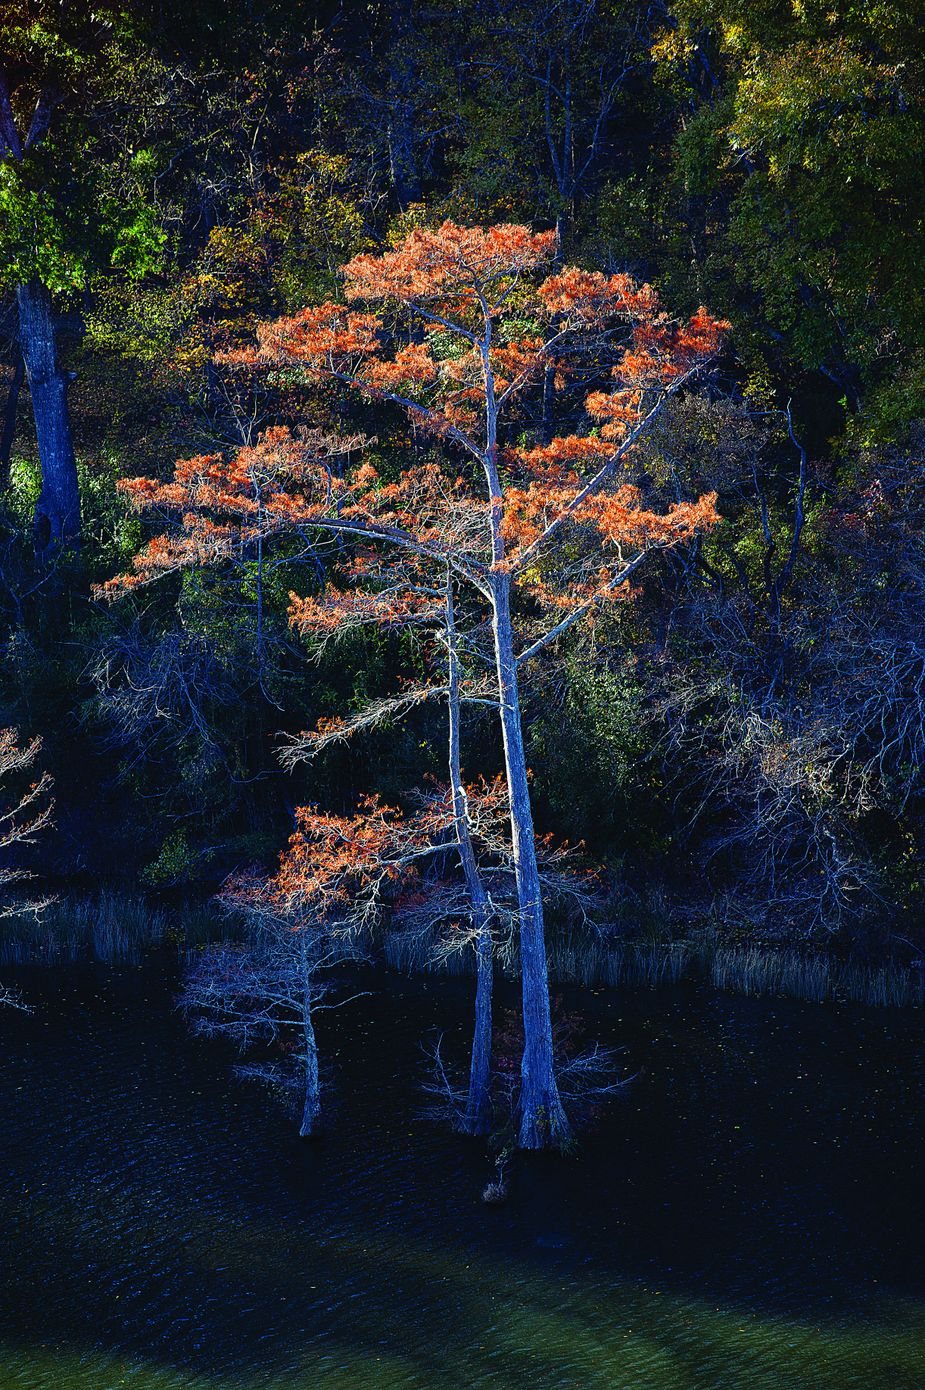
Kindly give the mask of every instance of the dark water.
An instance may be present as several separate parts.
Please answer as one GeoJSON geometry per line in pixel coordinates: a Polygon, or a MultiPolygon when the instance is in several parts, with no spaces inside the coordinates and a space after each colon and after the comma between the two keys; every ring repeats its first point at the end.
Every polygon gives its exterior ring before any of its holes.
{"type": "Polygon", "coordinates": [[[148,968],[40,974],[22,982],[38,1007],[32,1016],[1,1013],[0,1388],[278,1390],[435,1390],[441,1388],[664,1390],[923,1390],[925,1386],[925,1171],[925,1057],[921,1016],[739,999],[692,992],[597,996],[595,1032],[626,1047],[626,1070],[637,1073],[575,1158],[524,1161],[514,1168],[510,1203],[486,1208],[478,1197],[490,1170],[481,1149],[419,1119],[420,1041],[438,1021],[461,1041],[468,990],[458,982],[377,981],[378,994],[325,1017],[320,1038],[332,1062],[331,1134],[318,1145],[304,1144],[272,1097],[232,1075],[224,1047],[189,1037],[158,971],[148,968]]]}

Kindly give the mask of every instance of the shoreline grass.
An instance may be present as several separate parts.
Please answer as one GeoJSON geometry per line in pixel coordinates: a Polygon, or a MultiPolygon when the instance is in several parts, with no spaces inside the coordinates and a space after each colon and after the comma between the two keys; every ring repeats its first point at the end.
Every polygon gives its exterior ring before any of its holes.
{"type": "MultiPolygon", "coordinates": [[[[792,948],[718,944],[712,934],[667,942],[616,941],[551,932],[548,946],[549,974],[554,983],[576,983],[588,988],[624,986],[654,988],[694,979],[725,992],[756,996],[781,996],[813,1002],[849,1002],[876,1007],[907,1008],[925,1006],[925,973],[894,962],[872,965],[802,952],[792,948]]],[[[470,951],[436,959],[427,941],[395,932],[384,937],[380,946],[388,966],[413,973],[424,971],[462,975],[472,974],[474,969],[470,951]]],[[[516,961],[503,973],[516,975],[516,961]]]]}
{"type": "Polygon", "coordinates": [[[24,914],[9,918],[0,928],[0,965],[54,964],[93,961],[109,964],[138,964],[150,952],[164,948],[187,948],[227,935],[227,924],[209,904],[167,909],[136,895],[105,889],[95,896],[65,896],[55,900],[39,915],[24,914]]]}
{"type": "MultiPolygon", "coordinates": [[[[874,965],[783,947],[722,943],[711,930],[673,941],[619,939],[552,929],[548,945],[550,979],[555,983],[597,987],[659,987],[693,979],[725,992],[756,996],[779,996],[815,1002],[836,1001],[891,1008],[925,1007],[925,971],[889,961],[874,965]]],[[[229,919],[207,903],[165,908],[136,895],[105,889],[95,896],[61,897],[40,915],[9,918],[0,928],[0,966],[86,962],[137,964],[153,951],[171,949],[179,953],[238,935],[229,919]]],[[[386,931],[375,934],[374,953],[388,968],[406,972],[471,976],[475,965],[469,950],[440,956],[426,935],[386,931]]],[[[516,956],[500,968],[508,976],[516,976],[516,956]]]]}

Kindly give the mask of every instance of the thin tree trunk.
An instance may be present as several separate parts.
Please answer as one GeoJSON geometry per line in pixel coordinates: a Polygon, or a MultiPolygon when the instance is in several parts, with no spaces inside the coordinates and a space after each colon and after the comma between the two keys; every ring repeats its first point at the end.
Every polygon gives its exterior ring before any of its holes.
{"type": "Polygon", "coordinates": [[[547,446],[552,442],[553,434],[553,423],[556,405],[555,370],[554,365],[549,365],[544,370],[543,381],[542,412],[540,438],[540,442],[543,446],[547,446]]]}
{"type": "Polygon", "coordinates": [[[447,585],[446,620],[449,680],[449,766],[455,825],[459,854],[472,909],[477,971],[474,1029],[466,1109],[462,1122],[464,1132],[478,1136],[490,1132],[492,1120],[491,1091],[493,952],[489,900],[482,881],[470,833],[467,799],[461,775],[460,740],[460,677],[452,576],[448,570],[447,585]]]}
{"type": "Polygon", "coordinates": [[[491,1079],[492,1043],[493,946],[487,903],[475,909],[477,973],[473,1041],[466,1109],[463,1120],[464,1132],[475,1135],[489,1134],[492,1125],[491,1079]]]}
{"type": "Polygon", "coordinates": [[[419,201],[421,192],[420,180],[415,164],[409,111],[404,104],[396,103],[388,118],[387,131],[391,180],[399,207],[403,212],[412,204],[419,201]]]}
{"type": "Polygon", "coordinates": [[[415,46],[414,5],[407,0],[394,0],[388,11],[390,22],[390,48],[387,64],[387,119],[386,128],[391,180],[399,207],[403,211],[421,199],[421,175],[418,165],[416,148],[418,123],[411,94],[415,83],[415,76],[412,58],[415,46]]]}
{"type": "Polygon", "coordinates": [[[305,1052],[305,1089],[303,1113],[299,1137],[313,1137],[319,1134],[321,1129],[321,1104],[319,1080],[317,1047],[312,1016],[311,974],[306,943],[303,938],[302,944],[303,1002],[303,1021],[305,1052]]]}
{"type": "Polygon", "coordinates": [[[21,389],[25,379],[25,365],[21,354],[17,348],[12,381],[8,389],[3,421],[2,433],[0,433],[0,492],[5,492],[10,482],[10,466],[15,435],[18,405],[21,389]]]}
{"type": "Polygon", "coordinates": [[[256,606],[256,633],[255,637],[258,678],[262,686],[266,667],[266,655],[264,621],[264,548],[262,499],[258,505],[257,573],[256,606]]]}
{"type": "Polygon", "coordinates": [[[493,625],[507,780],[509,789],[514,862],[518,896],[524,1042],[519,1113],[519,1145],[530,1150],[569,1144],[571,1130],[558,1091],[555,1072],[542,899],[523,736],[510,608],[510,576],[501,573],[494,578],[493,625]]]}
{"type": "Polygon", "coordinates": [[[557,213],[555,224],[555,239],[553,257],[553,266],[556,272],[560,271],[564,263],[564,252],[566,233],[566,213],[560,209],[557,213]]]}
{"type": "Polygon", "coordinates": [[[78,543],[80,535],[80,499],[67,396],[68,377],[60,365],[49,290],[37,280],[17,287],[21,347],[30,389],[42,477],[42,486],[34,517],[34,535],[36,554],[42,560],[49,560],[56,550],[78,543]]]}

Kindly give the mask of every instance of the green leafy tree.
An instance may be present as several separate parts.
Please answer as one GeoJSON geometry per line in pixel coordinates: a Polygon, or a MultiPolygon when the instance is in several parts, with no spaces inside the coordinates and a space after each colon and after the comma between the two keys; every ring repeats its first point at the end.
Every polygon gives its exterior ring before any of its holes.
{"type": "Polygon", "coordinates": [[[678,102],[677,170],[695,223],[714,225],[699,269],[718,283],[696,289],[741,319],[750,317],[764,355],[781,346],[790,363],[827,375],[852,409],[868,402],[881,427],[892,427],[920,414],[925,400],[923,189],[920,154],[925,143],[925,71],[920,14],[902,1],[799,3],[675,0],[672,23],[655,44],[655,54],[678,102]]]}
{"type": "Polygon", "coordinates": [[[42,489],[35,508],[35,548],[44,557],[80,538],[80,498],[67,393],[69,378],[61,363],[53,299],[72,297],[86,289],[93,270],[102,265],[134,278],[158,267],[166,236],[150,195],[150,154],[125,143],[125,93],[143,57],[139,31],[122,6],[60,3],[50,6],[29,0],[0,8],[0,232],[0,287],[16,296],[19,345],[28,378],[42,473],[42,489]]]}

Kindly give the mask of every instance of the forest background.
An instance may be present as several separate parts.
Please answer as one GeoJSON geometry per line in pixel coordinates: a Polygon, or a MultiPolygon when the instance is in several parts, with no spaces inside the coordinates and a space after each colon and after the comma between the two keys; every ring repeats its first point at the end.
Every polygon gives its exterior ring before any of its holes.
{"type": "MultiPolygon", "coordinates": [[[[560,261],[652,282],[673,312],[686,317],[704,303],[733,329],[707,383],[672,400],[640,448],[636,474],[663,507],[716,491],[722,524],[653,560],[633,597],[566,635],[525,698],[526,736],[540,830],[576,842],[608,873],[608,928],[616,937],[665,944],[707,933],[721,945],[794,949],[868,963],[921,961],[925,816],[925,560],[921,535],[925,344],[923,23],[919,4],[695,0],[640,5],[569,0],[540,7],[501,0],[374,4],[0,4],[0,489],[0,722],[42,742],[31,767],[12,768],[13,781],[51,775],[55,825],[30,851],[29,864],[57,891],[139,890],[168,903],[206,897],[242,866],[272,864],[301,804],[348,812],[371,790],[390,801],[442,768],[445,714],[429,706],[287,771],[275,756],[284,737],[389,696],[423,658],[412,634],[358,628],[311,660],[288,622],[289,590],[307,585],[303,556],[260,578],[249,560],[223,570],[188,569],[107,605],[92,590],[126,569],[151,532],[116,486],[123,476],[171,477],[176,459],[235,450],[278,421],[283,407],[271,391],[243,390],[220,357],[251,344],[258,323],[340,295],[338,267],[359,253],[396,245],[414,228],[516,222],[555,231],[560,261]]],[[[428,442],[386,406],[329,398],[310,405],[371,438],[381,473],[427,457],[428,442]]],[[[474,722],[465,761],[472,776],[497,770],[494,730],[474,722]]]]}

